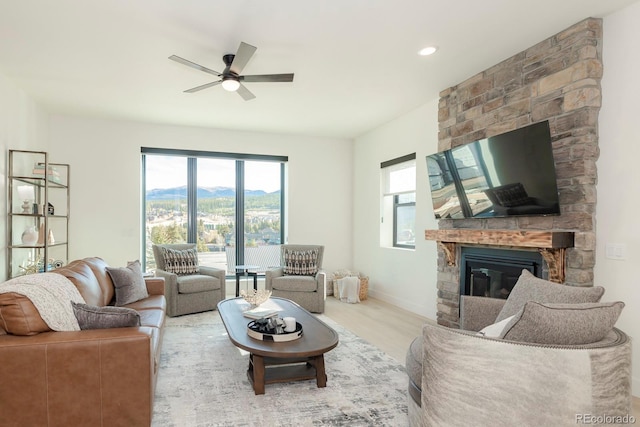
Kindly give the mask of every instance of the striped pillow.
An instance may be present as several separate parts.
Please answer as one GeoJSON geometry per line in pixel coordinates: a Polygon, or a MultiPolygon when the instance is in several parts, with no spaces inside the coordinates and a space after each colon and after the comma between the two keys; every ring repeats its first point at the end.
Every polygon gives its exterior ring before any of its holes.
{"type": "Polygon", "coordinates": [[[186,275],[195,274],[199,272],[198,263],[198,256],[197,249],[193,248],[192,249],[176,250],[162,247],[162,251],[165,267],[165,271],[179,275],[186,275]]]}
{"type": "Polygon", "coordinates": [[[306,275],[315,276],[318,271],[318,261],[319,249],[302,250],[296,250],[284,249],[284,274],[291,275],[306,275]]]}

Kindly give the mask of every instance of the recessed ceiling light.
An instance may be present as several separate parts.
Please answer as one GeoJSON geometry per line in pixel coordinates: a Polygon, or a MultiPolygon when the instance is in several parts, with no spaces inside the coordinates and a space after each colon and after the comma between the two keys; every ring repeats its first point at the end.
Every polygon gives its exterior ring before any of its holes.
{"type": "Polygon", "coordinates": [[[422,56],[427,56],[432,54],[436,52],[438,48],[431,46],[430,47],[426,47],[422,49],[417,53],[422,56]]]}

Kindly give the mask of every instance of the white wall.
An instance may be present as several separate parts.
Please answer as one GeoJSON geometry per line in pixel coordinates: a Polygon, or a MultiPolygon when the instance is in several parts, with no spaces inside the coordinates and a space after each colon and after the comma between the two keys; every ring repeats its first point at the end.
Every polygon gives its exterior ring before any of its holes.
{"type": "Polygon", "coordinates": [[[29,96],[10,81],[0,74],[0,205],[3,218],[0,222],[0,233],[3,243],[0,247],[0,280],[6,279],[7,275],[6,261],[8,256],[7,247],[4,240],[7,235],[5,212],[8,213],[7,201],[8,149],[34,150],[46,151],[47,135],[47,115],[29,96]]]}
{"type": "Polygon", "coordinates": [[[354,147],[353,233],[354,263],[351,267],[345,264],[342,268],[351,268],[369,276],[369,289],[370,295],[431,319],[436,317],[437,289],[436,285],[437,257],[436,243],[424,240],[424,230],[438,228],[432,210],[425,156],[437,152],[438,118],[438,98],[423,106],[356,139],[354,147]],[[416,152],[417,176],[416,201],[416,248],[412,250],[380,247],[380,162],[416,152]]]}
{"type": "Polygon", "coordinates": [[[141,186],[140,147],[150,147],[288,156],[288,238],[290,243],[324,244],[325,248],[323,267],[330,271],[351,262],[351,183],[352,143],[348,140],[231,131],[80,118],[71,116],[51,115],[50,149],[58,161],[71,164],[70,258],[74,259],[90,256],[101,256],[112,266],[120,266],[141,256],[141,186]]]}
{"type": "Polygon", "coordinates": [[[599,137],[600,157],[598,161],[597,210],[597,241],[595,275],[595,283],[606,288],[603,300],[610,301],[622,300],[626,305],[616,326],[636,339],[633,343],[633,395],[640,396],[640,294],[640,227],[639,223],[640,205],[640,131],[637,123],[640,110],[638,105],[640,54],[633,46],[640,44],[640,1],[604,19],[604,36],[603,53],[604,73],[602,83],[603,103],[599,118],[599,137]],[[609,243],[626,245],[626,260],[612,260],[605,257],[605,246],[609,243]]]}

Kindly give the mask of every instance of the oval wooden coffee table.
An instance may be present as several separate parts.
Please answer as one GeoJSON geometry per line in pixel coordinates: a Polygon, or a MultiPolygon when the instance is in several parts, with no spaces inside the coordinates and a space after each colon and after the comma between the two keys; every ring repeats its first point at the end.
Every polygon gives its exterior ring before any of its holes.
{"type": "Polygon", "coordinates": [[[292,341],[284,342],[263,341],[249,337],[247,333],[247,325],[252,319],[244,317],[242,313],[249,308],[249,304],[241,298],[226,299],[217,304],[217,308],[232,344],[249,352],[250,356],[247,374],[256,395],[265,393],[265,384],[284,382],[316,379],[317,387],[325,387],[327,379],[323,355],[337,346],[338,342],[338,335],[336,331],[294,302],[283,298],[272,297],[260,307],[274,307],[278,309],[280,317],[293,316],[303,327],[303,337],[292,341]]]}

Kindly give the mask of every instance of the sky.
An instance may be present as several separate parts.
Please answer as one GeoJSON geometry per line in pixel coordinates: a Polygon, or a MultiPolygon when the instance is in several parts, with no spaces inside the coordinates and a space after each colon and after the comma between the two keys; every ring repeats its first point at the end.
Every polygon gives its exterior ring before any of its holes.
{"type": "MultiPolygon", "coordinates": [[[[187,158],[157,155],[146,155],[146,184],[147,190],[170,188],[186,185],[187,181],[187,158]]],[[[198,187],[214,187],[219,186],[235,188],[235,159],[207,159],[201,158],[198,162],[198,187]]],[[[245,184],[246,190],[262,190],[266,192],[272,192],[280,189],[280,163],[276,162],[256,161],[245,161],[245,184]]]]}

